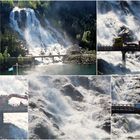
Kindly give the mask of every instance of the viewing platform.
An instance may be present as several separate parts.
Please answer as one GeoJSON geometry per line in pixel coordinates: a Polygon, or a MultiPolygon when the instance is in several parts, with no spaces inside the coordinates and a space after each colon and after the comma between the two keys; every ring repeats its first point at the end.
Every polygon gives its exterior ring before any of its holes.
{"type": "Polygon", "coordinates": [[[41,58],[43,63],[43,59],[46,58],[51,58],[53,63],[55,62],[55,59],[53,59],[57,57],[58,58],[63,57],[63,58],[67,56],[68,55],[40,55],[36,56],[30,56],[35,60],[37,58],[41,58]]]}
{"type": "Polygon", "coordinates": [[[110,46],[98,46],[98,49],[96,50],[101,51],[116,51],[127,52],[131,52],[140,51],[140,46],[136,45],[131,45],[133,46],[128,45],[128,46],[119,47],[118,45],[118,47],[114,46],[116,47],[110,46]]]}
{"type": "Polygon", "coordinates": [[[111,110],[112,110],[112,114],[117,113],[124,113],[127,114],[125,113],[130,114],[140,114],[140,104],[113,104],[111,110]]]}
{"type": "Polygon", "coordinates": [[[130,45],[116,46],[106,46],[98,45],[97,51],[98,50],[100,52],[111,51],[109,52],[114,51],[115,52],[120,51],[122,54],[122,60],[125,66],[126,60],[126,55],[125,57],[126,52],[133,52],[140,51],[140,46],[135,44],[128,44],[130,45]]]}

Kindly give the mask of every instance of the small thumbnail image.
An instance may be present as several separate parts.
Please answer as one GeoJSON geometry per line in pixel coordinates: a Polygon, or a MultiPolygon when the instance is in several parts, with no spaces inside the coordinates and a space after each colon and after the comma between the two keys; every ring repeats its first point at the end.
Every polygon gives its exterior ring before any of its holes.
{"type": "Polygon", "coordinates": [[[113,76],[112,79],[111,89],[112,99],[112,106],[111,126],[111,138],[114,140],[133,140],[140,139],[140,76],[113,76]]]}
{"type": "Polygon", "coordinates": [[[27,89],[28,84],[27,80],[23,77],[9,76],[11,77],[5,76],[1,76],[0,79],[0,139],[27,139],[28,133],[28,97],[27,93],[28,91],[28,87],[27,89]]]}
{"type": "Polygon", "coordinates": [[[98,70],[98,74],[102,75],[119,74],[123,75],[124,74],[140,74],[140,15],[139,17],[140,9],[140,1],[128,0],[130,1],[124,0],[106,0],[102,1],[100,0],[97,3],[97,52],[98,70]]]}

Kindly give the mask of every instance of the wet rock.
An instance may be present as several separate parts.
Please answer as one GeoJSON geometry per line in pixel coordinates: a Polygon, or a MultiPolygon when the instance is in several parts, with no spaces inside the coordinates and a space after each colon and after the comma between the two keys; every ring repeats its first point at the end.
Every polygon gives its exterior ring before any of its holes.
{"type": "Polygon", "coordinates": [[[31,102],[30,101],[29,106],[33,109],[37,107],[35,103],[31,102]]]}
{"type": "Polygon", "coordinates": [[[72,84],[66,84],[68,85],[64,85],[61,90],[65,96],[67,96],[71,97],[72,100],[77,101],[82,101],[84,97],[83,96],[80,92],[76,89],[75,88],[72,84]]]}
{"type": "Polygon", "coordinates": [[[20,18],[19,24],[20,28],[25,29],[26,25],[26,24],[27,23],[22,21],[26,21],[27,17],[26,16],[26,11],[25,10],[21,10],[20,13],[21,17],[20,18]]]}
{"type": "Polygon", "coordinates": [[[127,68],[126,68],[121,65],[114,66],[113,64],[109,63],[106,61],[102,59],[98,59],[98,74],[100,75],[115,74],[117,69],[117,72],[118,70],[120,74],[123,74],[126,73],[124,74],[128,73],[127,74],[131,73],[131,70],[127,68]]]}
{"type": "Polygon", "coordinates": [[[58,78],[53,81],[53,82],[55,85],[55,87],[59,88],[60,87],[68,82],[68,79],[64,78],[59,78],[58,80],[58,78]]]}
{"type": "Polygon", "coordinates": [[[45,111],[44,109],[40,108],[39,107],[39,111],[43,112],[48,118],[53,118],[53,115],[50,113],[45,111]]]}
{"type": "Polygon", "coordinates": [[[40,124],[36,125],[36,127],[34,129],[34,133],[41,139],[56,139],[56,137],[51,131],[48,126],[44,126],[41,124],[40,124]]]}
{"type": "Polygon", "coordinates": [[[111,127],[110,122],[105,122],[102,127],[102,129],[104,129],[107,133],[111,133],[111,127]]]}
{"type": "Polygon", "coordinates": [[[88,77],[84,76],[78,76],[74,77],[71,77],[71,79],[72,83],[76,86],[81,86],[87,89],[89,89],[90,85],[90,83],[88,77]]]}

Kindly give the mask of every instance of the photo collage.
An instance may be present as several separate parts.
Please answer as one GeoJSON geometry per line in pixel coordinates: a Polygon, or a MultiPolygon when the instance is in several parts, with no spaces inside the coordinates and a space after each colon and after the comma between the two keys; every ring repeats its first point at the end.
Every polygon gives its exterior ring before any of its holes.
{"type": "Polygon", "coordinates": [[[140,13],[140,1],[126,0],[103,0],[105,1],[96,0],[80,1],[76,0],[72,1],[34,0],[0,0],[0,140],[10,139],[25,140],[29,139],[68,140],[140,140],[140,13]]]}

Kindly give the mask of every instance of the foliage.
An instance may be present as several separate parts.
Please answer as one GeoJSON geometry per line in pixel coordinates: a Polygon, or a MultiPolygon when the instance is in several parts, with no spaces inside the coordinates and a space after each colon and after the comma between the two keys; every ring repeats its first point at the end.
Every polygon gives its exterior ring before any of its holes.
{"type": "Polygon", "coordinates": [[[3,54],[3,56],[6,63],[8,58],[9,56],[10,58],[10,54],[8,53],[8,49],[6,48],[3,54]]]}
{"type": "Polygon", "coordinates": [[[3,3],[1,4],[7,5],[14,6],[14,4],[13,0],[5,0],[1,1],[3,3]]]}
{"type": "Polygon", "coordinates": [[[0,65],[4,63],[4,58],[2,53],[0,53],[0,65]]]}
{"type": "Polygon", "coordinates": [[[92,50],[96,49],[96,10],[95,5],[97,4],[93,1],[64,1],[58,2],[54,1],[50,6],[50,10],[47,15],[47,16],[53,24],[55,26],[59,28],[60,28],[66,32],[73,42],[73,43],[77,43],[83,48],[89,48],[87,49],[92,50]]]}
{"type": "Polygon", "coordinates": [[[83,34],[82,41],[88,44],[90,43],[91,36],[91,32],[89,31],[85,31],[83,34]]]}
{"type": "Polygon", "coordinates": [[[20,54],[24,56],[25,56],[25,50],[22,46],[21,48],[21,43],[17,38],[17,36],[13,34],[10,30],[6,30],[2,36],[1,41],[1,51],[3,54],[6,49],[7,51],[10,55],[10,56],[14,57],[18,57],[20,54]]]}
{"type": "Polygon", "coordinates": [[[22,56],[21,57],[21,53],[18,57],[18,60],[19,64],[22,64],[24,60],[22,56]]]}

